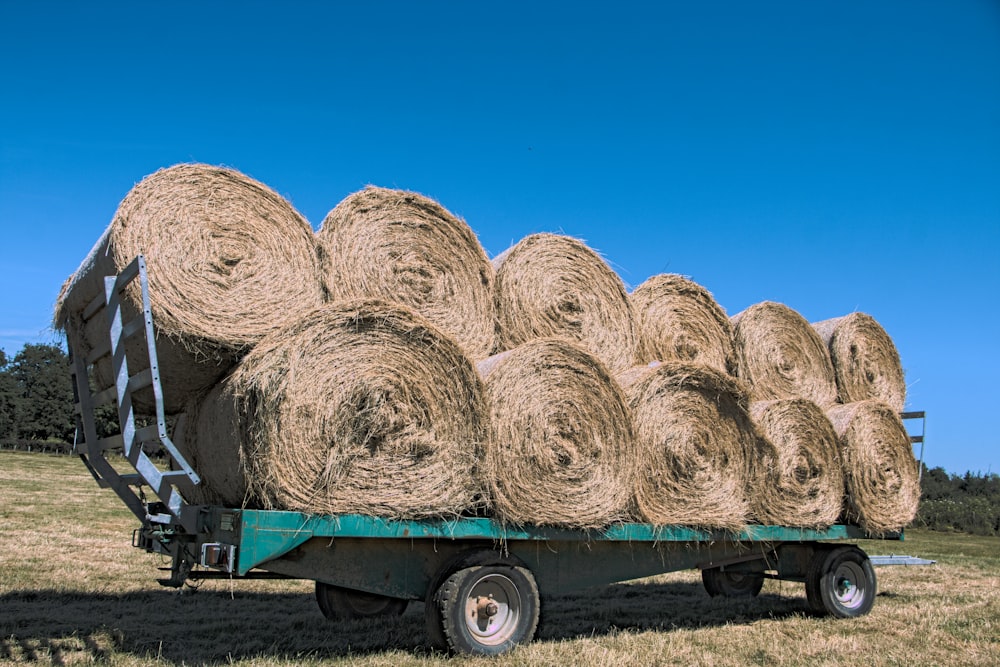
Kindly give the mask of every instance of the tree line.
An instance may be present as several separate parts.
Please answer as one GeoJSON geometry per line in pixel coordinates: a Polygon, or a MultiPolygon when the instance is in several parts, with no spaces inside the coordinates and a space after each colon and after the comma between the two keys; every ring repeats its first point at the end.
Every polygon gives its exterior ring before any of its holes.
{"type": "MultiPolygon", "coordinates": [[[[27,344],[12,359],[0,348],[0,448],[61,453],[71,453],[75,434],[74,398],[68,356],[60,346],[48,344],[27,344]]],[[[981,535],[1000,535],[1000,475],[967,472],[963,475],[950,474],[940,467],[925,469],[922,474],[920,507],[915,525],[937,530],[968,532],[981,535]]],[[[96,419],[99,435],[105,436],[115,432],[114,411],[109,405],[99,409],[96,419]]]]}
{"type": "Polygon", "coordinates": [[[73,413],[73,394],[67,356],[59,346],[45,344],[27,344],[12,359],[0,348],[0,441],[72,442],[75,427],[73,413]]]}
{"type": "MultiPolygon", "coordinates": [[[[12,359],[0,348],[0,448],[59,453],[70,453],[76,437],[77,426],[74,407],[74,396],[68,356],[60,346],[49,344],[26,344],[12,359]]],[[[117,432],[115,408],[109,405],[96,409],[95,422],[99,436],[103,437],[117,432]]]]}
{"type": "Polygon", "coordinates": [[[948,474],[941,466],[930,469],[925,467],[921,479],[921,499],[915,524],[936,530],[965,532],[980,535],[1000,535],[1000,475],[967,472],[963,475],[948,474]]]}

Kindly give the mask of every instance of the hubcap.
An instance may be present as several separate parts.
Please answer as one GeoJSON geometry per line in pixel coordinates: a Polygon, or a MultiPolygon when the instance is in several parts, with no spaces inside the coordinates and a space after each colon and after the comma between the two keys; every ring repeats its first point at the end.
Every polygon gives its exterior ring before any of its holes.
{"type": "Polygon", "coordinates": [[[359,614],[365,616],[372,616],[381,612],[386,608],[390,601],[386,596],[357,591],[352,593],[349,598],[349,603],[352,609],[359,614]]]}
{"type": "Polygon", "coordinates": [[[510,639],[515,633],[521,613],[517,588],[509,578],[501,574],[494,573],[484,576],[473,584],[466,599],[466,623],[469,631],[478,642],[485,645],[499,645],[510,639]]]}
{"type": "Polygon", "coordinates": [[[833,582],[833,593],[836,600],[841,606],[851,609],[857,608],[865,602],[866,590],[863,584],[865,580],[861,566],[852,562],[846,562],[841,564],[834,573],[833,582]],[[861,586],[857,582],[862,582],[861,586]]]}
{"type": "Polygon", "coordinates": [[[728,572],[724,573],[728,584],[735,590],[740,590],[747,587],[750,580],[746,575],[736,572],[728,572]]]}

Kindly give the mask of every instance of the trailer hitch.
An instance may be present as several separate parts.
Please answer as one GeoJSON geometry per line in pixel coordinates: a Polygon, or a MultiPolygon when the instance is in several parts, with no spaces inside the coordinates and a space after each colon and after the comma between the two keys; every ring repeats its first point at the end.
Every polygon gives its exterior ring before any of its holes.
{"type": "Polygon", "coordinates": [[[184,556],[182,549],[178,549],[174,556],[172,567],[170,568],[171,576],[167,578],[161,578],[157,579],[157,583],[164,587],[175,588],[179,588],[183,587],[190,577],[193,566],[193,562],[184,556]]]}

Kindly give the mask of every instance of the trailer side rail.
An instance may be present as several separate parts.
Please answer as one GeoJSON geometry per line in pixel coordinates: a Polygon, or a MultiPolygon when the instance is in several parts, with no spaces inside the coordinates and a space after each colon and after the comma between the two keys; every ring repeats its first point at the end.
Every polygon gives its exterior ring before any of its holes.
{"type": "Polygon", "coordinates": [[[675,525],[659,526],[643,523],[621,523],[597,530],[577,530],[551,527],[506,525],[493,519],[464,517],[447,520],[398,520],[354,514],[328,516],[286,511],[237,509],[203,507],[198,533],[212,539],[221,562],[201,561],[202,565],[222,568],[237,575],[241,575],[300,546],[312,538],[465,541],[486,541],[498,544],[517,542],[588,543],[755,543],[806,542],[873,538],[903,540],[903,532],[872,536],[856,526],[839,524],[817,529],[767,525],[749,525],[740,531],[707,530],[675,525]]]}

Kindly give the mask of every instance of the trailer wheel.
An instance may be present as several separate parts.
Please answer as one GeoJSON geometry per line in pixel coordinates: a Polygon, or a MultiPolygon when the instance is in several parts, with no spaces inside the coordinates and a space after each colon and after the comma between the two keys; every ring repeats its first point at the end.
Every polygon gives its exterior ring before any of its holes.
{"type": "Polygon", "coordinates": [[[384,616],[397,616],[402,614],[408,605],[408,600],[354,590],[331,585],[317,581],[315,591],[316,599],[323,614],[326,618],[333,620],[345,620],[384,616]]]}
{"type": "Polygon", "coordinates": [[[762,589],[764,581],[763,562],[756,561],[743,567],[750,567],[754,571],[740,570],[724,570],[720,567],[702,569],[703,586],[710,596],[737,597],[756,597],[762,589]]]}
{"type": "Polygon", "coordinates": [[[809,607],[818,613],[830,615],[840,618],[849,618],[863,616],[871,610],[876,596],[877,580],[869,558],[861,549],[855,546],[847,546],[826,550],[820,550],[815,553],[806,580],[806,594],[809,607]]]}
{"type": "Polygon", "coordinates": [[[431,647],[446,652],[449,648],[448,640],[443,631],[441,614],[436,601],[436,595],[443,582],[458,570],[474,566],[495,565],[504,565],[514,567],[523,567],[524,563],[519,559],[508,554],[504,555],[492,549],[472,549],[458,554],[445,561],[443,566],[439,568],[432,578],[428,586],[425,598],[425,630],[431,647]]]}
{"type": "Polygon", "coordinates": [[[450,575],[434,593],[433,602],[441,621],[441,628],[450,648],[455,652],[469,654],[498,655],[532,639],[537,628],[540,604],[538,589],[534,578],[526,568],[506,565],[487,565],[462,568],[450,575]]]}

